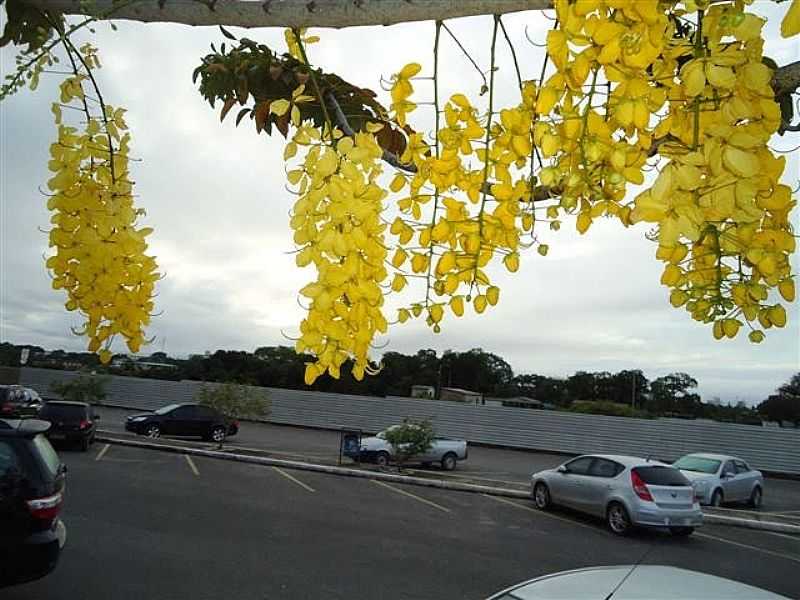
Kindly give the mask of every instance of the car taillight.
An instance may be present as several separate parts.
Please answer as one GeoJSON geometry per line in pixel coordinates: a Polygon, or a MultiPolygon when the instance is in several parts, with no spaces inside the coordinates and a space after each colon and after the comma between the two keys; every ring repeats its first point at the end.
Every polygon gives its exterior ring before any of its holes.
{"type": "Polygon", "coordinates": [[[63,496],[60,492],[53,495],[42,498],[28,500],[27,505],[31,515],[35,518],[46,521],[51,521],[56,518],[60,511],[63,500],[63,496]]]}
{"type": "Polygon", "coordinates": [[[0,412],[9,413],[13,411],[13,405],[9,404],[5,404],[1,407],[0,408],[0,412]]]}
{"type": "Polygon", "coordinates": [[[91,421],[83,419],[83,420],[80,421],[79,425],[79,429],[83,429],[87,428],[91,425],[91,421]]]}
{"type": "Polygon", "coordinates": [[[631,481],[633,489],[637,496],[641,499],[647,501],[653,501],[653,498],[649,490],[644,482],[635,470],[631,470],[631,481]]]}

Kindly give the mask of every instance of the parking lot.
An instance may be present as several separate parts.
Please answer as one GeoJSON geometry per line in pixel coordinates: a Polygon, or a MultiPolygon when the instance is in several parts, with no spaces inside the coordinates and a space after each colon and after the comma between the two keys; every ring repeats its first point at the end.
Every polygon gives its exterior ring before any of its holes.
{"type": "Polygon", "coordinates": [[[58,569],[44,580],[3,591],[8,600],[76,600],[267,598],[480,599],[512,583],[543,574],[592,565],[637,563],[673,565],[735,579],[795,598],[800,596],[800,539],[787,535],[707,525],[687,540],[659,532],[638,532],[628,538],[617,538],[600,523],[566,512],[543,513],[534,509],[531,502],[259,466],[99,443],[88,453],[66,450],[59,452],[69,468],[65,520],[68,530],[67,545],[58,569]]]}
{"type": "MultiPolygon", "coordinates": [[[[468,460],[459,464],[455,473],[445,473],[437,469],[416,472],[412,469],[411,474],[437,476],[478,483],[485,485],[515,489],[528,489],[530,485],[530,475],[534,472],[555,467],[567,460],[568,456],[546,453],[482,447],[470,445],[468,460]]],[[[239,434],[231,437],[226,446],[235,451],[253,451],[276,457],[332,464],[338,462],[339,432],[248,422],[242,422],[239,434]]],[[[765,483],[764,503],[760,512],[796,514],[800,521],[800,481],[768,478],[765,483]]],[[[125,417],[138,411],[110,408],[101,408],[100,428],[114,435],[125,435],[124,424],[125,417]]],[[[743,508],[734,505],[728,508],[735,511],[743,508]]],[[[202,447],[214,447],[210,444],[201,444],[202,447]]],[[[190,445],[198,445],[195,439],[190,445]]]]}

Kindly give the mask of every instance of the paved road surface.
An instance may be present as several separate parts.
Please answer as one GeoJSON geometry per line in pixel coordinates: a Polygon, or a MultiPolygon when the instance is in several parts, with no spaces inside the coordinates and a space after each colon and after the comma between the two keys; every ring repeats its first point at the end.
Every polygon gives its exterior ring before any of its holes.
{"type": "Polygon", "coordinates": [[[368,598],[372,600],[481,599],[510,584],[539,575],[593,565],[642,563],[673,565],[731,578],[795,598],[800,597],[800,539],[767,533],[707,526],[688,539],[677,539],[660,532],[640,532],[627,539],[616,537],[598,523],[565,512],[541,513],[528,502],[399,485],[299,471],[282,471],[272,468],[123,447],[95,445],[90,453],[61,451],[69,467],[65,519],[68,529],[67,547],[57,571],[43,580],[3,591],[4,600],[218,600],[222,598],[310,600],[368,598]]]}

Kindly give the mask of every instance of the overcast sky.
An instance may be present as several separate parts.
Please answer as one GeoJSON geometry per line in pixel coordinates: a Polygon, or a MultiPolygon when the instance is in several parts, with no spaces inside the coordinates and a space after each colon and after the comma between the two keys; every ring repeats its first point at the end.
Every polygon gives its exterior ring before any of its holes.
{"type": "MultiPolygon", "coordinates": [[[[148,210],[144,222],[157,230],[148,240],[166,276],[158,288],[158,315],[148,331],[157,339],[144,353],[163,349],[176,356],[220,349],[252,349],[266,345],[291,344],[282,334],[295,335],[303,313],[297,301],[297,290],[314,277],[312,271],[295,267],[287,215],[293,199],[284,189],[283,139],[257,135],[248,120],[235,129],[232,116],[223,126],[191,82],[191,73],[212,42],[225,41],[218,29],[118,22],[118,32],[101,23],[92,37],[105,65],[98,75],[108,103],[125,106],[138,162],[133,167],[139,206],[148,210]]],[[[663,265],[654,258],[655,245],[644,238],[646,226],[625,230],[616,222],[601,220],[580,237],[569,220],[559,232],[539,231],[551,252],[544,259],[533,251],[523,255],[522,266],[514,276],[498,268],[491,274],[502,291],[499,305],[478,317],[469,309],[464,319],[446,319],[438,336],[420,322],[391,327],[375,357],[387,350],[411,353],[420,348],[466,350],[477,346],[503,356],[516,371],[565,376],[577,370],[642,369],[650,379],[674,371],[686,371],[698,379],[704,399],[719,395],[723,401],[759,401],[800,368],[800,322],[797,304],[789,309],[789,323],[784,330],[770,330],[764,343],[753,346],[742,333],[736,340],[714,341],[710,330],[668,304],[668,289],[658,284],[663,265]]],[[[81,319],[63,309],[64,297],[51,289],[42,258],[48,251],[46,200],[37,189],[47,181],[48,148],[55,135],[49,107],[56,95],[59,76],[50,75],[35,93],[25,90],[0,104],[0,340],[77,350],[86,343],[69,332],[81,319]]],[[[322,41],[311,48],[311,62],[375,91],[388,106],[388,94],[380,90],[379,80],[415,60],[431,73],[433,23],[320,32],[322,41]]],[[[517,49],[525,78],[537,78],[543,52],[525,39],[542,42],[550,24],[539,11],[506,16],[505,21],[517,49]]],[[[445,36],[441,55],[443,96],[461,90],[477,101],[481,78],[445,36]]],[[[488,67],[491,18],[470,18],[451,22],[451,27],[483,68],[488,67]]],[[[779,40],[777,18],[767,25],[766,53],[782,64],[800,59],[800,44],[779,40]]],[[[498,107],[518,102],[514,72],[505,46],[500,45],[498,107]]],[[[282,30],[231,30],[283,51],[282,30]]],[[[796,188],[800,177],[799,154],[790,153],[783,181],[796,188]]],[[[410,119],[418,130],[431,130],[432,110],[422,106],[410,119]]],[[[774,148],[787,149],[800,144],[800,135],[775,139],[774,148]]],[[[2,48],[3,76],[13,67],[14,48],[2,48]]],[[[754,10],[779,15],[785,8],[757,2],[754,10]]],[[[430,84],[417,84],[420,101],[431,94],[430,84]]],[[[404,301],[418,299],[419,290],[404,301]]]]}

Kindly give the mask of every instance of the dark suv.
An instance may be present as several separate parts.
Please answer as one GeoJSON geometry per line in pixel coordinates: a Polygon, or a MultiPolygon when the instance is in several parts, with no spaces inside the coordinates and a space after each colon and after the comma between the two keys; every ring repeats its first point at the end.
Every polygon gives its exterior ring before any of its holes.
{"type": "Polygon", "coordinates": [[[60,441],[79,444],[83,451],[87,451],[94,440],[96,429],[96,421],[100,418],[94,412],[93,407],[86,403],[65,401],[47,401],[39,411],[38,418],[49,422],[51,426],[46,435],[54,443],[60,441]]]}
{"type": "Polygon", "coordinates": [[[20,420],[0,419],[0,587],[37,579],[54,570],[66,539],[66,529],[59,517],[64,498],[66,469],[44,434],[50,425],[46,422],[33,419],[20,420]]]}

